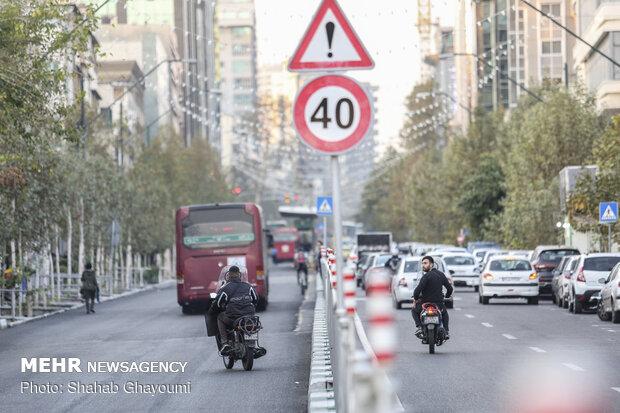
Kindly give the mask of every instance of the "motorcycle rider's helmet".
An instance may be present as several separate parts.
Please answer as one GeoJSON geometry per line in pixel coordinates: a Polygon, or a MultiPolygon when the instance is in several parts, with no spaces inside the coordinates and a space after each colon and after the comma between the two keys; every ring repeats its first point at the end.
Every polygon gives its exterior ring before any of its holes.
{"type": "Polygon", "coordinates": [[[229,282],[235,280],[240,280],[241,278],[241,272],[239,267],[235,265],[233,265],[227,270],[226,275],[226,281],[229,282]]]}

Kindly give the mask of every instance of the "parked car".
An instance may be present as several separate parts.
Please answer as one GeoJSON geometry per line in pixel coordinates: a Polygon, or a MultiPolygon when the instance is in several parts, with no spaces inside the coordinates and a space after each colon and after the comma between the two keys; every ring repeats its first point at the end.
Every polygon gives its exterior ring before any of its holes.
{"type": "Polygon", "coordinates": [[[531,259],[532,264],[539,277],[539,287],[541,297],[547,297],[551,298],[552,293],[551,284],[553,277],[553,271],[558,265],[564,256],[576,255],[580,254],[579,250],[571,247],[561,246],[557,245],[555,246],[539,246],[535,249],[531,259]]]}
{"type": "Polygon", "coordinates": [[[561,290],[562,286],[562,281],[564,278],[564,271],[568,266],[573,256],[564,256],[561,260],[557,267],[552,271],[553,275],[552,284],[552,302],[558,304],[561,300],[562,294],[561,290]]]}
{"type": "Polygon", "coordinates": [[[495,242],[491,241],[472,241],[467,244],[467,251],[472,253],[476,250],[479,249],[483,249],[487,250],[492,249],[501,249],[499,245],[495,242]]]}
{"type": "MultiPolygon", "coordinates": [[[[421,266],[421,261],[422,257],[406,257],[401,262],[398,270],[392,278],[391,290],[394,304],[396,308],[402,308],[402,303],[412,303],[413,293],[419,282],[423,274],[421,266]]],[[[435,262],[435,267],[446,275],[451,284],[453,283],[452,278],[446,268],[445,263],[441,257],[431,255],[435,262]]],[[[447,308],[453,308],[454,302],[454,292],[451,297],[445,300],[445,304],[447,308]]],[[[444,294],[446,292],[444,288],[444,294]]]]}
{"type": "Polygon", "coordinates": [[[620,324],[620,263],[613,268],[605,282],[605,285],[601,291],[601,297],[599,307],[600,307],[599,316],[603,321],[607,321],[611,320],[614,324],[620,324]]]}
{"type": "Polygon", "coordinates": [[[368,273],[369,270],[375,267],[379,267],[383,268],[388,260],[392,257],[392,254],[373,254],[369,259],[367,264],[366,269],[361,276],[361,286],[365,291],[367,283],[369,278],[368,273]]]}
{"type": "Polygon", "coordinates": [[[575,255],[573,256],[568,256],[569,260],[565,267],[558,287],[559,291],[560,302],[556,303],[561,307],[567,309],[568,307],[568,294],[570,281],[572,276],[575,272],[580,259],[580,255],[575,255]]]}
{"type": "Polygon", "coordinates": [[[526,298],[528,303],[536,305],[539,299],[538,276],[533,270],[529,261],[522,257],[518,257],[503,255],[499,255],[491,258],[484,267],[480,276],[479,301],[482,304],[489,304],[490,298],[526,298]]]}
{"type": "Polygon", "coordinates": [[[442,257],[453,280],[454,286],[466,286],[473,287],[476,292],[478,291],[479,281],[479,272],[474,255],[467,253],[445,253],[442,257]]]}
{"type": "Polygon", "coordinates": [[[504,250],[490,250],[486,252],[482,261],[479,265],[480,272],[484,268],[490,259],[491,258],[495,256],[508,254],[508,251],[504,250]]]}
{"type": "Polygon", "coordinates": [[[499,248],[479,248],[473,250],[472,253],[475,257],[478,264],[482,264],[486,254],[488,251],[499,250],[499,248]]]}
{"type": "Polygon", "coordinates": [[[576,315],[584,310],[596,308],[599,295],[613,267],[620,262],[620,253],[595,253],[581,255],[577,264],[576,271],[572,274],[568,288],[568,310],[576,315]]]}

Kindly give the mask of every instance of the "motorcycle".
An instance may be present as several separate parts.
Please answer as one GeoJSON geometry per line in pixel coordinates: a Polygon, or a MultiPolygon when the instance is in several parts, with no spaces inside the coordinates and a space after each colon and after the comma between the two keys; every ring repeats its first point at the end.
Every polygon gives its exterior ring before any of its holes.
{"type": "MultiPolygon", "coordinates": [[[[232,328],[227,330],[231,350],[225,354],[221,354],[225,368],[232,369],[236,361],[241,360],[244,370],[248,371],[252,370],[253,366],[254,360],[264,356],[267,352],[265,348],[260,347],[258,340],[259,331],[263,328],[259,316],[253,315],[238,317],[234,322],[232,328]]],[[[217,313],[211,309],[205,315],[205,319],[208,336],[215,336],[218,349],[219,354],[222,348],[222,344],[217,325],[217,313]]],[[[226,284],[226,275],[230,266],[222,268],[218,281],[218,290],[226,284]]],[[[241,280],[247,283],[247,270],[241,267],[241,280]]],[[[211,300],[215,299],[217,293],[210,293],[211,300]]]]}
{"type": "Polygon", "coordinates": [[[418,338],[422,339],[422,344],[428,344],[429,348],[429,354],[435,354],[435,346],[441,346],[445,340],[445,330],[442,323],[442,318],[440,309],[434,303],[426,303],[422,305],[422,311],[420,315],[420,319],[422,327],[422,331],[418,336],[418,338]]]}

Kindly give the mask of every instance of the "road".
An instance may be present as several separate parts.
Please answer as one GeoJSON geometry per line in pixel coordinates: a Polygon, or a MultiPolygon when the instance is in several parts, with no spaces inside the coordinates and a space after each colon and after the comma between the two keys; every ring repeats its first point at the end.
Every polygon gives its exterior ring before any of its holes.
{"type": "Polygon", "coordinates": [[[312,299],[302,300],[291,265],[281,264],[271,270],[270,307],[260,316],[264,329],[259,340],[269,353],[255,362],[253,372],[244,372],[239,362],[232,371],[225,370],[221,358],[217,354],[214,338],[207,337],[203,315],[183,316],[176,302],[175,287],[147,292],[97,305],[95,315],[85,315],[82,308],[0,332],[0,406],[16,412],[119,411],[143,412],[150,411],[182,411],[237,412],[256,411],[299,412],[306,411],[309,372],[313,306],[312,299]],[[78,357],[83,361],[184,361],[188,362],[185,373],[20,373],[20,357],[78,357]],[[20,394],[21,381],[67,383],[73,380],[105,383],[112,380],[122,386],[125,382],[136,380],[142,383],[185,383],[191,380],[191,394],[140,395],[130,394],[68,394],[65,388],[64,394],[20,394]]]}
{"type": "MultiPolygon", "coordinates": [[[[407,412],[493,412],[528,411],[529,406],[539,406],[543,403],[575,407],[581,404],[590,407],[589,411],[620,412],[620,326],[601,322],[595,314],[571,314],[544,300],[537,306],[527,305],[522,300],[492,300],[490,305],[481,305],[472,289],[457,288],[454,309],[449,310],[451,339],[432,356],[414,335],[414,327],[409,306],[397,311],[398,343],[397,358],[388,376],[398,388],[398,397],[407,412]]],[[[368,330],[368,325],[365,321],[365,298],[361,292],[358,301],[359,314],[368,330]]],[[[564,407],[554,411],[586,411],[564,407]]]]}

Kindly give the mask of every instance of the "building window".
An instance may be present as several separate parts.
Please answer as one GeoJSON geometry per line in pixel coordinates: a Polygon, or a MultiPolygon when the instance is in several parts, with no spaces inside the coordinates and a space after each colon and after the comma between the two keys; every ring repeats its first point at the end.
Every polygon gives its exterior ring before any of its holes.
{"type": "Polygon", "coordinates": [[[237,89],[250,89],[253,87],[253,83],[251,78],[238,78],[234,79],[234,88],[237,89]]]}
{"type": "Polygon", "coordinates": [[[250,61],[246,60],[236,60],[232,62],[232,70],[234,74],[239,75],[247,74],[251,72],[251,68],[250,61]]]}
{"type": "Polygon", "coordinates": [[[233,51],[233,56],[246,56],[250,54],[251,52],[251,46],[247,44],[235,44],[234,43],[232,53],[233,51]]]}
{"type": "MultiPolygon", "coordinates": [[[[561,29],[548,19],[541,17],[540,39],[541,43],[541,75],[543,80],[549,80],[555,82],[561,82],[563,74],[562,37],[561,29]]],[[[540,9],[544,12],[561,21],[562,21],[561,4],[556,3],[550,4],[542,4],[540,9]]]]}
{"type": "Polygon", "coordinates": [[[238,38],[246,38],[250,36],[251,34],[251,27],[244,26],[242,27],[233,27],[231,30],[233,37],[238,38]]]}
{"type": "Polygon", "coordinates": [[[235,106],[249,106],[251,105],[253,100],[253,96],[250,94],[237,94],[235,95],[234,96],[234,102],[235,106]]]}

